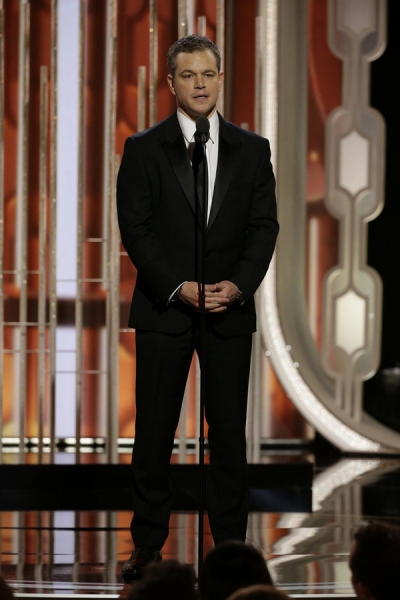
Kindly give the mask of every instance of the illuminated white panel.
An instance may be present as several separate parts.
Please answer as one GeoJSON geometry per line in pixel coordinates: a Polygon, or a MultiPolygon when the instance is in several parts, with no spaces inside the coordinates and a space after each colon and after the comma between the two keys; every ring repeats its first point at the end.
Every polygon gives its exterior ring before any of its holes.
{"type": "Polygon", "coordinates": [[[76,430],[75,419],[76,395],[76,332],[75,327],[58,327],[56,334],[56,345],[57,349],[56,362],[56,412],[55,433],[57,438],[75,437],[76,430]]]}
{"type": "Polygon", "coordinates": [[[58,73],[57,124],[57,296],[62,297],[72,297],[76,296],[77,208],[78,176],[78,156],[79,90],[79,29],[80,15],[79,0],[59,0],[58,25],[58,56],[57,69],[58,73]]]}
{"type": "Polygon", "coordinates": [[[360,32],[371,30],[373,27],[376,16],[374,8],[375,0],[353,0],[350,2],[344,2],[340,5],[343,11],[343,19],[346,27],[357,33],[362,33],[360,32]]]}
{"type": "Polygon", "coordinates": [[[336,300],[336,319],[335,344],[351,355],[357,350],[365,346],[365,331],[366,303],[365,299],[355,294],[354,291],[350,291],[336,300]]]}
{"type": "Polygon", "coordinates": [[[54,511],[54,531],[53,535],[54,543],[54,551],[53,556],[55,564],[63,564],[68,563],[75,554],[75,535],[76,517],[74,511],[54,511]]]}
{"type": "MultiPolygon", "coordinates": [[[[75,299],[77,288],[77,223],[79,114],[79,44],[80,10],[79,0],[58,0],[58,50],[57,73],[58,77],[57,120],[57,297],[75,299]]],[[[76,331],[74,327],[58,327],[56,335],[57,356],[56,361],[56,414],[55,433],[57,438],[75,437],[76,381],[75,363],[76,359],[76,331]]]]}
{"type": "Polygon", "coordinates": [[[368,186],[368,141],[357,133],[353,131],[351,134],[343,138],[340,143],[340,172],[339,176],[340,186],[348,191],[350,194],[355,195],[360,191],[368,186]]]}

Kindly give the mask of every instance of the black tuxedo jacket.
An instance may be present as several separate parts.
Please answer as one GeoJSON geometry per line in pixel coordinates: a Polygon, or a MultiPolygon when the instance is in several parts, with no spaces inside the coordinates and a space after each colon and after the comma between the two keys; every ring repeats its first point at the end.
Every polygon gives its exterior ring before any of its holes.
{"type": "MultiPolygon", "coordinates": [[[[117,211],[122,243],[137,270],[137,279],[132,300],[129,322],[130,327],[168,333],[181,333],[190,327],[196,312],[181,301],[168,303],[171,294],[183,281],[199,281],[198,263],[199,253],[198,242],[202,240],[202,214],[195,200],[194,175],[176,112],[171,117],[151,128],[130,137],[126,141],[117,181],[117,211]]],[[[236,301],[223,314],[207,315],[210,324],[220,335],[235,335],[256,331],[256,319],[253,296],[265,275],[273,254],[278,230],[274,175],[270,159],[270,148],[268,140],[228,122],[219,115],[219,150],[216,179],[209,220],[204,239],[205,247],[205,283],[212,283],[224,280],[233,281],[245,295],[246,301],[241,307],[236,301]]]]}

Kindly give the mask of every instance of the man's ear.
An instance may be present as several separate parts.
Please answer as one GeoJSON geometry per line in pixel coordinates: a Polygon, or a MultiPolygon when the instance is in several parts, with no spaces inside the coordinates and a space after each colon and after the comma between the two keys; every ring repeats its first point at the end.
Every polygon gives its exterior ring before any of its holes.
{"type": "Polygon", "coordinates": [[[168,74],[167,77],[167,82],[170,90],[175,96],[174,82],[173,78],[171,74],[168,74]]]}
{"type": "Polygon", "coordinates": [[[224,73],[222,72],[220,72],[219,75],[219,91],[221,91],[223,84],[224,77],[224,73]]]}

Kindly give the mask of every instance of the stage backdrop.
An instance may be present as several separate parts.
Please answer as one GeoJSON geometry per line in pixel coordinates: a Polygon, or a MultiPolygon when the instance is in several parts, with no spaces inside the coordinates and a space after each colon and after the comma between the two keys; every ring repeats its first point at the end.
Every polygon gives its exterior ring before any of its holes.
{"type": "MultiPolygon", "coordinates": [[[[136,273],[120,243],[115,211],[115,181],[125,138],[167,117],[176,107],[167,86],[166,51],[174,40],[193,31],[207,35],[221,47],[225,82],[218,108],[225,118],[271,139],[281,230],[273,264],[256,297],[259,317],[251,372],[248,437],[250,462],[262,462],[270,445],[305,450],[317,432],[342,450],[369,453],[400,452],[400,375],[398,297],[391,275],[399,260],[398,203],[394,197],[394,130],[386,126],[386,119],[395,119],[389,83],[397,37],[388,35],[395,19],[388,19],[395,3],[382,0],[266,0],[239,2],[231,0],[28,0],[0,2],[1,133],[0,196],[0,347],[2,460],[41,462],[128,462],[134,433],[135,332],[127,328],[128,311],[136,273]]],[[[174,461],[193,462],[197,460],[199,381],[198,364],[194,359],[176,439],[174,461]]]]}

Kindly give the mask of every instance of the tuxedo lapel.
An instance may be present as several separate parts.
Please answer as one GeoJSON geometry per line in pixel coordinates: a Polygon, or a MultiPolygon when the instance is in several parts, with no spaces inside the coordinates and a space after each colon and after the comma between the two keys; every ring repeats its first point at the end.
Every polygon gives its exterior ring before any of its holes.
{"type": "Polygon", "coordinates": [[[208,224],[208,229],[211,227],[223,202],[229,185],[233,175],[237,167],[237,163],[241,146],[241,142],[236,136],[232,135],[227,122],[222,119],[219,114],[220,123],[219,126],[219,141],[218,160],[216,178],[212,202],[208,224]]]}
{"type": "MultiPolygon", "coordinates": [[[[175,112],[170,118],[165,121],[165,136],[160,138],[160,142],[183,191],[195,215],[197,214],[201,225],[202,216],[196,204],[195,188],[193,171],[177,116],[175,112]]],[[[224,200],[229,185],[236,168],[242,142],[225,120],[219,115],[219,143],[217,173],[207,230],[211,227],[217,215],[224,200]]]]}
{"type": "Polygon", "coordinates": [[[165,138],[159,140],[183,191],[194,213],[198,212],[196,206],[196,200],[194,178],[193,171],[178,119],[175,113],[165,122],[165,138]]]}

